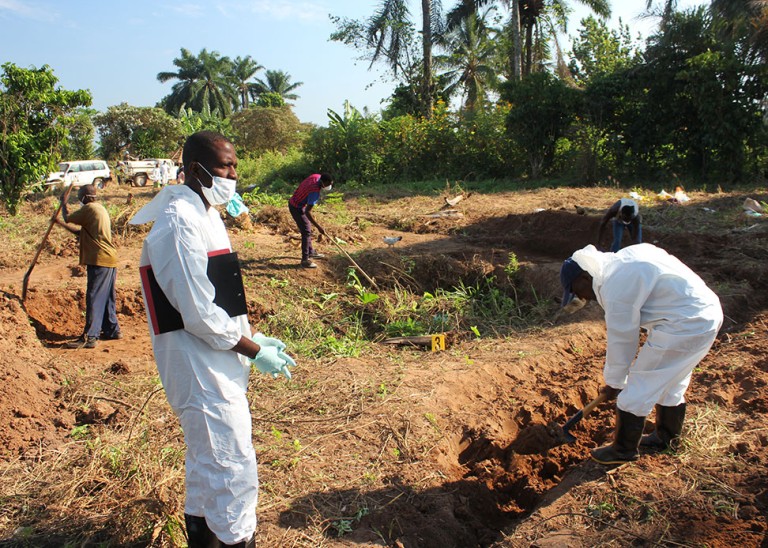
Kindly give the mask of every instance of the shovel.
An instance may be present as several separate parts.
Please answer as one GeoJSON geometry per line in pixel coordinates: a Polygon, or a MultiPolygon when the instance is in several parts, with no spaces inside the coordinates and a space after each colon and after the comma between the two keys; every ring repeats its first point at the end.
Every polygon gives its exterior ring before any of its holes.
{"type": "Polygon", "coordinates": [[[604,393],[600,393],[598,396],[575,414],[562,426],[562,443],[574,443],[577,438],[569,432],[571,428],[572,428],[591,412],[595,407],[607,400],[608,395],[604,393]]]}
{"type": "Polygon", "coordinates": [[[72,185],[69,185],[66,189],[58,207],[52,215],[48,228],[43,237],[42,241],[38,247],[31,264],[23,279],[22,292],[22,304],[25,303],[29,279],[29,278],[33,269],[46,242],[51,231],[62,208],[63,203],[67,200],[72,189],[72,185]]]}
{"type": "Polygon", "coordinates": [[[334,244],[347,258],[351,263],[364,277],[372,286],[373,288],[378,289],[378,287],[374,281],[357,263],[338,243],[335,238],[331,236],[327,236],[334,244]]]}

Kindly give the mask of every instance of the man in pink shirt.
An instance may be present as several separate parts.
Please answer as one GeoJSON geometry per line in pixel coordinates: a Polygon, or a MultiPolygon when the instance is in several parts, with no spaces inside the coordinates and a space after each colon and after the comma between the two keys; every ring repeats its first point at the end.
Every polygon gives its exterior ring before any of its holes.
{"type": "Polygon", "coordinates": [[[312,245],[311,226],[315,226],[321,235],[326,235],[325,231],[316,221],[311,214],[311,210],[319,200],[321,190],[329,191],[332,187],[333,181],[331,176],[325,173],[311,175],[301,182],[289,201],[289,210],[301,234],[301,243],[302,253],[301,266],[305,268],[314,268],[318,266],[311,260],[315,258],[322,258],[322,254],[316,253],[312,245]]]}

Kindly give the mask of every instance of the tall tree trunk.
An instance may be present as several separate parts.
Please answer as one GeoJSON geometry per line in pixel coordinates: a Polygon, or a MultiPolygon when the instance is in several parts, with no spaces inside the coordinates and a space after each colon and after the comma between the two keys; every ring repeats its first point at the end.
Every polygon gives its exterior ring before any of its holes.
{"type": "Polygon", "coordinates": [[[520,13],[519,0],[513,0],[511,4],[511,19],[510,23],[512,40],[511,63],[511,76],[514,81],[518,81],[521,79],[522,41],[521,34],[520,13]]]}
{"type": "Polygon", "coordinates": [[[427,118],[431,118],[433,105],[432,98],[432,30],[431,26],[432,12],[432,4],[431,0],[422,0],[422,24],[423,46],[423,67],[422,90],[422,104],[424,109],[424,113],[427,118]]]}
{"type": "Polygon", "coordinates": [[[525,64],[523,68],[523,75],[530,75],[532,67],[533,39],[533,24],[526,24],[525,55],[525,64]]]}

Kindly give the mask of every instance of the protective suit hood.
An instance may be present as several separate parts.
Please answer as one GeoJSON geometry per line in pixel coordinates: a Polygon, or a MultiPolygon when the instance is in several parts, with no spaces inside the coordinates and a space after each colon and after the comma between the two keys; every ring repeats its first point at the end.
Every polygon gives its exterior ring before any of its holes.
{"type": "MultiPolygon", "coordinates": [[[[195,194],[193,191],[184,185],[176,185],[172,186],[165,186],[160,191],[151,201],[144,206],[129,220],[129,224],[134,225],[140,225],[155,221],[160,213],[164,211],[168,205],[175,197],[189,193],[195,194]]],[[[201,207],[203,207],[202,200],[201,207]]]]}
{"type": "Polygon", "coordinates": [[[593,287],[599,299],[599,291],[596,289],[603,285],[606,273],[610,264],[615,261],[613,253],[606,253],[598,251],[595,246],[590,244],[582,249],[578,250],[572,254],[572,259],[593,278],[593,287]]]}

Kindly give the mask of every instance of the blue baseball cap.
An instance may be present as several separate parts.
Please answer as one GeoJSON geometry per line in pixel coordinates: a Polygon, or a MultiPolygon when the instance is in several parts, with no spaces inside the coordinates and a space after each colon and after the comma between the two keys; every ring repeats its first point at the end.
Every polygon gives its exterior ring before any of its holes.
{"type": "Polygon", "coordinates": [[[562,308],[566,305],[573,299],[575,295],[572,291],[572,284],[584,271],[573,258],[568,258],[563,263],[560,273],[561,284],[564,290],[561,306],[562,308]]]}

